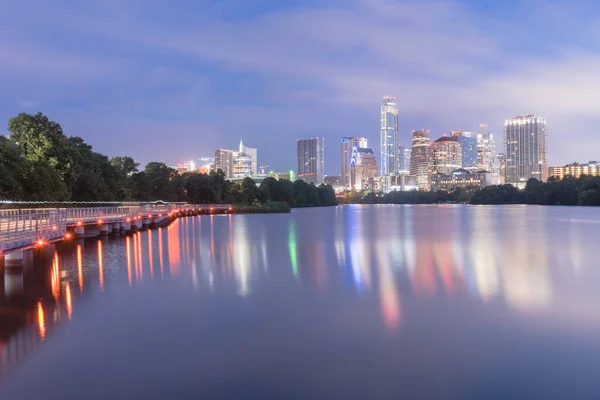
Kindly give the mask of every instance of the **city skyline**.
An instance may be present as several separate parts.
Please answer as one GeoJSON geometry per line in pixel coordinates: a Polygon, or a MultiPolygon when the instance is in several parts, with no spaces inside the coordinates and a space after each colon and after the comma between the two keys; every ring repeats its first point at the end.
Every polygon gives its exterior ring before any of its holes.
{"type": "MultiPolygon", "coordinates": [[[[95,1],[72,4],[52,4],[38,0],[5,3],[0,20],[0,31],[12,40],[1,45],[4,57],[0,64],[0,119],[5,121],[20,112],[42,112],[63,125],[66,134],[80,136],[96,150],[113,157],[126,152],[142,164],[159,159],[170,165],[213,152],[217,147],[236,148],[241,135],[266,154],[260,158],[275,170],[291,170],[294,138],[324,136],[331,144],[341,136],[365,136],[378,155],[379,120],[373,113],[384,94],[396,95],[399,112],[399,143],[409,147],[411,129],[429,128],[434,138],[456,126],[473,132],[481,122],[499,139],[505,119],[524,112],[542,115],[552,123],[552,140],[549,144],[549,165],[559,165],[595,159],[594,149],[600,148],[598,104],[600,96],[589,83],[599,81],[600,59],[593,32],[598,30],[589,18],[600,10],[598,2],[559,3],[554,1],[515,2],[431,1],[389,3],[381,1],[323,2],[267,2],[263,5],[211,1],[209,7],[187,2],[174,5],[156,1],[102,2],[95,1]],[[580,21],[568,30],[561,28],[564,18],[580,21]],[[175,136],[185,147],[164,145],[175,136]],[[366,55],[358,66],[348,62],[360,54],[366,55]],[[235,116],[236,130],[222,122],[235,116]],[[561,147],[554,140],[569,137],[561,147]],[[526,16],[534,14],[539,18],[531,22],[526,16]],[[318,27],[306,33],[306,26],[318,27]],[[433,61],[443,59],[443,67],[433,61]]],[[[326,174],[338,174],[339,149],[329,144],[326,150],[326,174]]]]}

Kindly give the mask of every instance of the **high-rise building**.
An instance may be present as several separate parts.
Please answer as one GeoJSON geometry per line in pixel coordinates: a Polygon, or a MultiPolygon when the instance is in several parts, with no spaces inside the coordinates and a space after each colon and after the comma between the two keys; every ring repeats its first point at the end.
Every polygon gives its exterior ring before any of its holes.
{"type": "Polygon", "coordinates": [[[477,141],[471,132],[466,132],[462,130],[452,130],[450,136],[455,137],[461,146],[462,152],[462,168],[473,170],[477,169],[478,154],[477,141]]]}
{"type": "Polygon", "coordinates": [[[380,131],[380,175],[385,176],[398,173],[397,155],[398,135],[398,110],[395,97],[385,96],[382,101],[380,117],[381,128],[380,131]]]}
{"type": "Polygon", "coordinates": [[[351,185],[350,180],[350,162],[353,148],[367,148],[367,139],[360,137],[343,137],[341,140],[341,175],[340,173],[342,187],[350,189],[351,185]]]}
{"type": "Polygon", "coordinates": [[[497,183],[498,184],[505,184],[506,180],[505,181],[506,173],[506,154],[504,153],[498,153],[497,158],[499,175],[499,179],[497,183]]]}
{"type": "Polygon", "coordinates": [[[213,167],[215,171],[222,170],[225,175],[228,179],[233,177],[233,150],[223,149],[216,149],[215,152],[214,164],[213,167]]]}
{"type": "Polygon", "coordinates": [[[430,149],[430,135],[429,130],[418,130],[413,132],[410,166],[410,175],[414,177],[417,185],[421,189],[429,189],[429,168],[431,160],[430,149]]]}
{"type": "Polygon", "coordinates": [[[462,149],[457,137],[453,137],[443,136],[430,144],[431,162],[431,174],[450,174],[455,170],[462,168],[462,149]]]}
{"type": "Polygon", "coordinates": [[[318,185],[322,184],[324,180],[324,138],[311,138],[309,139],[297,140],[297,172],[298,178],[310,183],[318,185]]]}
{"type": "Polygon", "coordinates": [[[496,155],[495,140],[494,135],[489,132],[486,124],[480,124],[478,129],[476,139],[477,137],[478,158],[477,169],[481,171],[482,170],[489,171],[492,175],[492,184],[500,184],[501,181],[497,153],[496,155]]]}
{"type": "Polygon", "coordinates": [[[527,114],[514,117],[505,121],[504,128],[504,142],[506,154],[506,167],[505,176],[506,182],[518,186],[523,186],[531,177],[546,182],[548,174],[547,153],[547,126],[545,118],[537,116],[533,114],[527,114]]]}
{"type": "Polygon", "coordinates": [[[411,149],[407,148],[403,145],[398,145],[398,151],[397,155],[398,165],[398,174],[404,175],[408,175],[410,169],[411,149]]]}
{"type": "Polygon", "coordinates": [[[234,152],[233,161],[233,178],[242,178],[250,176],[256,176],[252,174],[253,168],[252,157],[246,153],[240,152],[234,152]]]}
{"type": "Polygon", "coordinates": [[[368,179],[377,176],[378,170],[376,157],[374,151],[370,148],[364,148],[354,147],[352,151],[350,166],[351,174],[351,186],[352,190],[360,191],[365,189],[368,179]]]}
{"type": "Polygon", "coordinates": [[[572,176],[575,178],[579,178],[583,175],[590,176],[600,176],[600,163],[595,161],[591,161],[585,164],[575,163],[569,164],[565,166],[559,167],[549,167],[549,177],[554,177],[562,180],[565,176],[572,176]]]}
{"type": "Polygon", "coordinates": [[[250,158],[251,166],[251,175],[255,177],[258,173],[257,153],[257,149],[244,146],[242,141],[240,141],[239,150],[239,154],[244,154],[250,158]]]}

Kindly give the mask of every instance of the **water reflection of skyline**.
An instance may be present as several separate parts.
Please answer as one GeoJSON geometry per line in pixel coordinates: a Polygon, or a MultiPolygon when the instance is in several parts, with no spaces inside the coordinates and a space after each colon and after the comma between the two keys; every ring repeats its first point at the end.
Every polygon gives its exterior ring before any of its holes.
{"type": "Polygon", "coordinates": [[[552,267],[560,269],[562,279],[579,278],[586,273],[586,254],[582,247],[591,239],[584,224],[562,223],[569,236],[549,234],[550,224],[543,209],[525,225],[505,217],[505,213],[512,213],[514,219],[524,218],[531,209],[482,207],[455,207],[435,208],[440,213],[433,224],[427,222],[431,208],[414,206],[395,206],[373,207],[351,206],[317,212],[330,212],[330,218],[312,224],[307,210],[281,216],[278,223],[267,225],[261,215],[211,216],[182,219],[165,228],[142,232],[120,239],[78,241],[58,248],[33,267],[26,267],[22,274],[4,274],[0,306],[9,309],[16,304],[25,317],[15,324],[2,314],[2,334],[0,376],[10,371],[29,350],[18,353],[15,348],[36,348],[42,341],[49,340],[59,325],[76,319],[83,299],[92,294],[110,295],[110,287],[152,285],[157,280],[177,279],[197,291],[204,289],[248,297],[264,289],[266,285],[295,285],[300,288],[316,287],[324,296],[342,287],[361,298],[373,297],[377,302],[382,325],[393,335],[409,322],[403,312],[406,301],[430,301],[436,298],[470,297],[483,303],[496,302],[518,312],[540,312],[551,308],[559,295],[552,267]]]}

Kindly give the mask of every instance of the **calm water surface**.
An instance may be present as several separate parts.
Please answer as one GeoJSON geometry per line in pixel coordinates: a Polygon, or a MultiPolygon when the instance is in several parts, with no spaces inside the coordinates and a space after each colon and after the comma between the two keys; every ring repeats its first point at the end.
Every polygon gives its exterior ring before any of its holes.
{"type": "Polygon", "coordinates": [[[555,207],[377,206],[342,206],[333,208],[294,210],[291,214],[265,215],[204,216],[180,219],[167,228],[143,232],[124,238],[92,240],[57,247],[18,274],[4,274],[0,292],[0,399],[169,398],[600,398],[600,209],[555,207]]]}

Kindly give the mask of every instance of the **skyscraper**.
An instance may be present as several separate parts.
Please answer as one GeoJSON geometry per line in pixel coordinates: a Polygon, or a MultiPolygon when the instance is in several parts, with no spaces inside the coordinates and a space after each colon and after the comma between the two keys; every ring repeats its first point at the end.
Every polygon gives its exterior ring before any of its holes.
{"type": "Polygon", "coordinates": [[[547,127],[545,118],[539,117],[533,114],[527,114],[514,117],[505,121],[504,128],[504,142],[506,153],[506,165],[505,178],[506,182],[518,186],[523,186],[531,177],[546,182],[548,174],[547,153],[547,127]]]}
{"type": "Polygon", "coordinates": [[[494,169],[495,161],[496,158],[494,136],[488,130],[486,124],[481,124],[478,129],[477,134],[478,161],[477,165],[478,169],[482,170],[486,170],[490,172],[494,169]]]}
{"type": "Polygon", "coordinates": [[[380,119],[381,124],[380,135],[380,175],[384,176],[398,173],[397,153],[398,135],[398,110],[395,97],[385,96],[382,101],[380,119]]]}
{"type": "Polygon", "coordinates": [[[352,148],[367,148],[367,139],[360,137],[343,137],[341,140],[341,170],[340,168],[341,183],[342,187],[349,189],[351,188],[351,175],[350,164],[352,153],[352,148]]]}
{"type": "Polygon", "coordinates": [[[398,174],[404,175],[408,175],[410,169],[411,149],[407,148],[403,145],[398,145],[398,151],[397,155],[398,165],[398,174]]]}
{"type": "Polygon", "coordinates": [[[472,170],[477,169],[478,153],[477,143],[477,139],[473,136],[471,132],[467,132],[460,130],[451,131],[451,137],[455,137],[458,142],[461,146],[462,152],[462,167],[468,169],[472,170]]]}
{"type": "Polygon", "coordinates": [[[378,170],[376,158],[374,151],[370,148],[364,148],[354,147],[352,150],[350,166],[351,184],[351,189],[359,191],[365,189],[366,185],[366,181],[370,178],[377,176],[378,170]]]}
{"type": "Polygon", "coordinates": [[[324,138],[311,138],[309,139],[297,140],[297,172],[298,178],[310,183],[311,182],[317,185],[322,184],[324,180],[324,138]]]}
{"type": "Polygon", "coordinates": [[[229,178],[233,177],[233,150],[223,149],[215,149],[214,168],[215,171],[222,170],[226,177],[229,178]]]}
{"type": "Polygon", "coordinates": [[[410,166],[410,175],[415,178],[417,186],[421,189],[429,189],[429,169],[431,157],[430,154],[430,135],[429,130],[419,130],[417,131],[413,131],[412,148],[410,166]]]}
{"type": "Polygon", "coordinates": [[[239,153],[242,153],[249,157],[251,162],[251,174],[252,176],[256,176],[258,172],[257,155],[257,149],[244,146],[242,141],[240,141],[239,149],[239,153]]]}
{"type": "Polygon", "coordinates": [[[436,173],[449,175],[454,171],[462,167],[462,151],[461,146],[456,137],[443,136],[430,144],[431,160],[431,174],[436,174],[436,173]]]}
{"type": "Polygon", "coordinates": [[[499,173],[499,168],[495,145],[494,135],[489,132],[486,124],[480,124],[477,132],[477,136],[478,160],[477,166],[478,170],[484,170],[490,172],[492,175],[492,184],[500,184],[499,173]]]}

